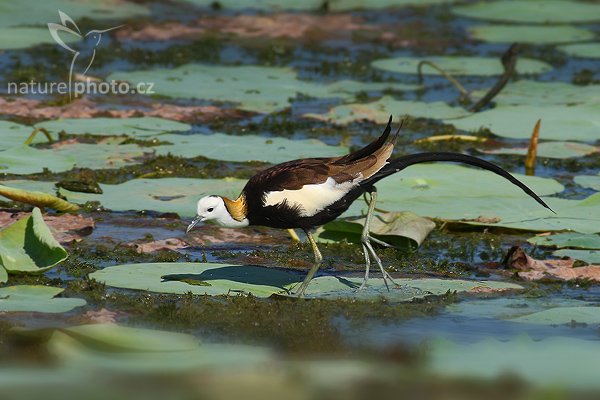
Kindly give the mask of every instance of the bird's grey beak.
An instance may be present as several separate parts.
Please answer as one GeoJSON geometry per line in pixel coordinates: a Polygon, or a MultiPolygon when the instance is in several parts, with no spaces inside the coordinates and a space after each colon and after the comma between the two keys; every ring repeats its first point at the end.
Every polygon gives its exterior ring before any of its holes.
{"type": "Polygon", "coordinates": [[[203,221],[203,219],[201,216],[197,216],[187,228],[186,231],[186,233],[188,233],[199,223],[203,221]]]}

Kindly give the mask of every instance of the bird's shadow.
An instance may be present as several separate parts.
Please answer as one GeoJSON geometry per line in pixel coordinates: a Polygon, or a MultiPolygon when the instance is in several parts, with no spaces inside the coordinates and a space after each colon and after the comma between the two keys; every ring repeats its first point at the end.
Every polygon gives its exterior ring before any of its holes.
{"type": "MultiPolygon", "coordinates": [[[[209,281],[224,280],[251,285],[262,285],[276,287],[288,291],[289,285],[301,283],[304,278],[304,272],[278,268],[271,268],[253,265],[232,265],[206,270],[197,274],[190,273],[182,274],[169,274],[161,277],[163,281],[179,281],[194,285],[206,286],[211,285],[209,281]]],[[[357,289],[360,285],[342,277],[336,276],[339,282],[353,289],[357,289]]]]}
{"type": "Polygon", "coordinates": [[[293,271],[276,268],[270,268],[253,265],[232,265],[206,270],[197,274],[190,273],[184,274],[171,274],[162,276],[163,281],[182,281],[194,285],[210,285],[210,281],[221,280],[226,280],[251,285],[266,285],[280,288],[284,291],[286,286],[302,281],[302,274],[293,271]]]}

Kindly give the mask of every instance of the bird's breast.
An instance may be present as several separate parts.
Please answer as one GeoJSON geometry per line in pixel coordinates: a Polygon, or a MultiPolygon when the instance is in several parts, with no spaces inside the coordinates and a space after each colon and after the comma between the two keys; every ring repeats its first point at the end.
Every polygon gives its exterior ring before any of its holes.
{"type": "Polygon", "coordinates": [[[297,190],[284,190],[268,192],[264,194],[264,206],[276,206],[284,204],[293,208],[298,208],[301,217],[311,217],[343,198],[350,190],[358,184],[359,180],[358,178],[352,181],[337,183],[333,178],[329,177],[325,182],[318,184],[308,184],[297,190]]]}

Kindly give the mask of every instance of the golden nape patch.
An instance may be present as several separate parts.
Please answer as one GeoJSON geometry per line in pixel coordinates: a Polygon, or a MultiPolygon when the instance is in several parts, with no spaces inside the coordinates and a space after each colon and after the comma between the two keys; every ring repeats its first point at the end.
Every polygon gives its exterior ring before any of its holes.
{"type": "Polygon", "coordinates": [[[236,200],[232,200],[224,196],[223,199],[224,203],[229,213],[235,220],[240,222],[246,218],[247,214],[247,206],[245,198],[242,194],[236,200]]]}

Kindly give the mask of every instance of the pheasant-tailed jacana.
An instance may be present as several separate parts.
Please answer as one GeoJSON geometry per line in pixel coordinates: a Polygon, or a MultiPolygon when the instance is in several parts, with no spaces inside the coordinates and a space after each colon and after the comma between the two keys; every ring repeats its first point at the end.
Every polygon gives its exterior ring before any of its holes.
{"type": "Polygon", "coordinates": [[[543,206],[551,210],[543,200],[524,184],[502,168],[482,159],[460,153],[444,152],[433,152],[413,154],[389,160],[400,128],[390,140],[392,116],[387,126],[379,138],[362,149],[345,156],[330,158],[310,158],[294,160],[276,165],[259,172],[248,181],[238,198],[234,200],[216,195],[207,196],[199,200],[197,206],[197,216],[187,228],[187,233],[200,222],[211,220],[224,227],[243,227],[251,225],[259,225],[276,228],[299,228],[304,231],[313,249],[315,262],[297,291],[297,296],[302,296],[321,263],[322,256],[311,233],[314,229],[335,219],[347,210],[356,199],[365,193],[370,195],[368,211],[362,233],[361,241],[365,257],[366,269],[362,289],[368,280],[371,257],[376,261],[387,287],[387,279],[393,280],[384,268],[371,243],[379,241],[371,237],[369,228],[375,207],[377,194],[374,185],[380,180],[414,164],[439,161],[464,163],[488,170],[505,178],[517,186],[543,206]]]}

